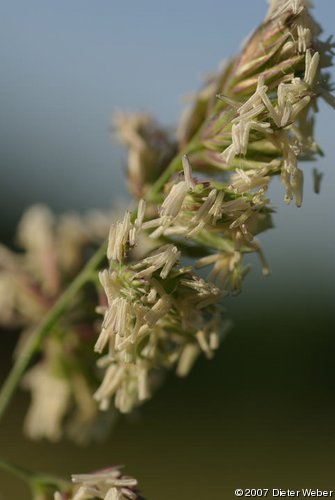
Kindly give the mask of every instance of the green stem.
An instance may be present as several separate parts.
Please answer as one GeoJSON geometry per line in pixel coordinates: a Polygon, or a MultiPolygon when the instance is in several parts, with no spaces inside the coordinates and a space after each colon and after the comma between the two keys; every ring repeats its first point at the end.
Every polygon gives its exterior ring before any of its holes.
{"type": "Polygon", "coordinates": [[[40,488],[47,487],[55,489],[62,490],[68,489],[69,483],[62,479],[53,476],[42,474],[36,474],[18,465],[8,461],[0,458],[0,468],[7,472],[13,474],[20,479],[28,484],[33,491],[40,488]]]}
{"type": "Polygon", "coordinates": [[[6,471],[15,475],[24,481],[29,484],[31,484],[33,480],[33,474],[20,466],[17,465],[7,461],[8,460],[0,459],[0,468],[6,471]]]}
{"type": "Polygon", "coordinates": [[[103,243],[97,251],[87,263],[80,273],[76,277],[69,286],[58,299],[37,328],[33,332],[30,336],[22,351],[16,360],[13,367],[3,385],[0,394],[0,419],[6,409],[19,383],[21,378],[28,366],[33,356],[39,349],[41,342],[50,330],[56,323],[66,310],[70,304],[77,295],[79,291],[91,278],[92,274],[103,260],[106,253],[106,243],[103,243]]]}

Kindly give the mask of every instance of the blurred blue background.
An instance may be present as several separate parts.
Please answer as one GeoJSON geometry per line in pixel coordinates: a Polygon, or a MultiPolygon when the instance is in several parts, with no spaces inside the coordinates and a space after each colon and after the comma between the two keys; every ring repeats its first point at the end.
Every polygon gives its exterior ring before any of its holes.
{"type": "MultiPolygon", "coordinates": [[[[39,467],[52,469],[54,458],[59,473],[96,468],[96,457],[100,455],[98,467],[110,462],[125,461],[129,473],[137,473],[150,500],[184,499],[217,498],[232,498],[232,487],[293,487],[293,481],[300,477],[300,487],[307,487],[312,478],[330,488],[330,471],[333,466],[335,381],[333,373],[335,264],[334,197],[334,112],[322,103],[317,121],[316,136],[325,153],[316,166],[325,173],[320,195],[313,194],[311,165],[305,164],[305,201],[301,209],[283,205],[283,189],[276,181],[270,193],[278,211],[274,218],[276,228],[261,236],[272,270],[271,279],[261,278],[257,261],[241,296],[229,302],[228,308],[237,326],[214,363],[200,363],[187,381],[170,382],[145,409],[140,425],[133,427],[123,423],[109,446],[85,456],[68,445],[69,465],[63,461],[65,447],[26,443],[19,454],[21,412],[27,401],[17,403],[19,410],[8,417],[0,448],[15,460],[29,464],[35,461],[39,467]],[[179,483],[177,492],[174,483],[175,478],[179,483]]],[[[131,1],[45,0],[3,0],[0,4],[0,142],[1,146],[0,235],[3,240],[12,238],[17,221],[25,208],[34,202],[44,202],[58,212],[96,207],[109,208],[127,196],[123,181],[124,153],[111,139],[112,113],[117,110],[151,112],[166,125],[175,125],[184,107],[183,97],[200,86],[204,75],[217,69],[219,62],[237,52],[241,43],[263,18],[267,7],[263,0],[224,0],[159,2],[152,0],[131,1]]],[[[319,0],[313,12],[328,35],[334,30],[335,2],[319,0]]],[[[3,499],[25,498],[7,486],[7,476],[3,476],[3,499]]]]}

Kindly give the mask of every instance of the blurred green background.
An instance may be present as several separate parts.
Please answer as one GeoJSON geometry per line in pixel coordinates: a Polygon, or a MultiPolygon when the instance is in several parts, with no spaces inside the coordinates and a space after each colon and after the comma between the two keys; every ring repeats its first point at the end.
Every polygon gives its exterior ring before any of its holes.
{"type": "MultiPolygon", "coordinates": [[[[28,402],[27,394],[19,393],[0,426],[0,455],[33,469],[65,475],[94,470],[110,464],[124,463],[128,473],[138,478],[147,500],[174,500],[231,499],[236,488],[335,488],[334,472],[335,458],[335,377],[333,363],[335,342],[334,285],[334,112],[321,104],[316,135],[326,156],[318,162],[318,168],[325,172],[320,196],[312,193],[312,165],[305,164],[305,197],[302,209],[284,206],[282,189],[278,181],[272,187],[271,196],[278,211],[274,218],[276,227],[260,237],[272,268],[272,277],[262,278],[257,259],[252,259],[253,269],[240,296],[226,300],[227,310],[235,325],[213,361],[200,360],[186,380],[178,380],[171,374],[164,385],[133,419],[122,418],[107,443],[81,449],[65,442],[56,445],[29,442],[22,437],[21,426],[28,402]]],[[[182,105],[179,98],[199,86],[201,74],[216,68],[219,60],[236,52],[240,42],[263,17],[266,8],[263,0],[229,2],[210,0],[206,3],[172,0],[167,4],[144,0],[139,3],[101,1],[96,3],[85,1],[5,0],[1,4],[0,30],[2,41],[0,45],[1,133],[0,235],[3,242],[12,240],[17,222],[23,210],[32,203],[45,202],[57,212],[95,207],[108,208],[126,197],[122,174],[124,155],[110,140],[111,113],[117,109],[150,111],[167,124],[176,124],[182,105]]],[[[0,500],[28,500],[28,491],[15,478],[0,472],[0,500]]],[[[320,0],[314,11],[328,33],[332,33],[335,4],[320,0]]],[[[2,331],[0,379],[9,369],[15,338],[2,331]]]]}

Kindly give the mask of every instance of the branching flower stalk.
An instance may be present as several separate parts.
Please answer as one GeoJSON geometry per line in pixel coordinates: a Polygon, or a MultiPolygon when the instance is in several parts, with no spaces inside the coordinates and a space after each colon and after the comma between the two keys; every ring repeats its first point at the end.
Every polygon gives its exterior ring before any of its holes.
{"type": "Polygon", "coordinates": [[[153,146],[153,132],[148,136],[148,118],[137,116],[118,116],[116,121],[121,139],[129,146],[128,177],[132,193],[141,193],[135,221],[129,213],[111,228],[108,246],[109,268],[99,273],[109,303],[99,310],[104,316],[101,333],[94,348],[98,353],[108,352],[97,362],[105,371],[104,379],[94,396],[103,411],[112,403],[122,412],[128,412],[149,396],[156,384],[158,369],[175,367],[178,375],[186,375],[200,351],[210,358],[218,347],[222,332],[221,298],[228,292],[238,292],[247,269],[242,261],[245,253],[256,252],[260,255],[263,275],[269,274],[268,266],[255,235],[271,226],[271,204],[266,195],[270,181],[276,175],[280,176],[285,192],[285,201],[301,207],[303,194],[303,173],[298,164],[298,159],[311,160],[321,152],[313,137],[313,115],[317,109],[317,98],[321,96],[334,105],[324,70],[331,62],[332,44],[318,41],[320,29],[309,13],[306,1],[274,1],[271,6],[266,20],[247,42],[240,56],[229,62],[222,72],[212,78],[196,98],[194,107],[179,128],[176,157],[163,173],[164,184],[160,179],[152,189],[151,182],[154,165],[144,161],[141,174],[137,175],[142,156],[153,157],[149,153],[153,146]],[[183,258],[198,251],[201,256],[188,266],[183,266],[183,258]],[[211,270],[207,281],[197,275],[195,270],[210,266],[211,270]],[[146,166],[151,177],[145,178],[146,166]]]}
{"type": "MultiPolygon", "coordinates": [[[[151,396],[167,370],[174,369],[179,376],[186,376],[200,353],[212,359],[230,323],[223,318],[222,299],[229,293],[238,293],[248,268],[243,257],[250,252],[259,254],[263,275],[269,275],[269,268],[256,236],[272,226],[272,207],[266,193],[273,177],[279,176],[283,185],[285,202],[301,206],[303,197],[303,172],[298,161],[313,160],[322,153],[313,136],[314,118],[319,97],[335,106],[326,69],[331,65],[333,52],[331,40],[319,41],[321,30],[310,14],[307,0],[272,0],[265,20],[245,44],[239,56],[229,61],[221,71],[210,79],[194,99],[194,105],[181,122],[176,138],[147,115],[116,115],[116,127],[119,138],[129,148],[128,187],[138,203],[135,210],[126,212],[121,220],[112,224],[108,239],[89,260],[92,248],[102,241],[101,234],[92,236],[86,224],[66,232],[50,231],[50,224],[36,232],[26,223],[21,242],[27,253],[17,256],[2,247],[0,254],[1,324],[24,327],[25,333],[12,370],[0,394],[0,416],[21,381],[32,392],[32,403],[25,424],[27,434],[33,438],[60,439],[69,420],[78,428],[78,415],[85,415],[80,435],[92,435],[92,429],[101,427],[100,417],[115,408],[126,414],[151,396]],[[25,374],[33,357],[39,350],[42,359],[25,374]],[[101,322],[92,314],[94,302],[97,307],[101,322]],[[42,314],[46,314],[41,323],[35,327],[42,314]],[[202,268],[211,269],[206,277],[202,268]],[[52,392],[52,406],[47,395],[52,392]],[[70,240],[75,233],[80,239],[70,240]]],[[[107,500],[137,499],[136,481],[122,476],[117,467],[91,475],[73,476],[80,486],[74,490],[68,487],[55,493],[55,500],[101,498],[107,500]]],[[[35,212],[35,221],[44,222],[50,217],[42,210],[35,212]]],[[[316,190],[319,190],[320,175],[315,171],[316,190]]]]}
{"type": "MultiPolygon", "coordinates": [[[[333,103],[324,69],[331,64],[332,44],[317,39],[321,30],[310,16],[306,2],[272,2],[267,19],[250,38],[239,56],[228,63],[220,73],[211,79],[196,97],[194,107],[181,124],[176,142],[149,117],[141,115],[117,117],[119,136],[130,147],[128,177],[131,192],[140,199],[137,216],[127,213],[122,221],[113,226],[109,237],[108,254],[110,268],[100,273],[100,280],[105,290],[108,304],[97,309],[105,315],[101,334],[94,350],[100,353],[109,344],[108,354],[99,360],[99,366],[107,371],[104,381],[94,395],[101,408],[106,409],[113,395],[120,411],[129,411],[140,401],[148,397],[162,367],[177,367],[177,373],[185,376],[201,349],[210,358],[222,335],[216,326],[220,311],[219,302],[225,293],[218,285],[233,292],[238,292],[247,269],[243,263],[243,254],[256,251],[261,258],[263,273],[268,274],[269,270],[255,235],[271,226],[271,206],[266,194],[271,177],[280,174],[285,190],[285,201],[293,199],[299,207],[302,201],[303,174],[298,165],[298,158],[313,159],[320,151],[313,137],[313,115],[319,95],[333,103]],[[195,275],[195,269],[212,265],[209,282],[195,275]],[[191,267],[180,266],[178,260],[187,255],[200,257],[191,267]]],[[[32,356],[40,348],[49,351],[43,338],[49,334],[70,304],[77,299],[78,290],[92,278],[92,271],[100,265],[104,255],[102,250],[84,269],[51,309],[39,328],[28,339],[0,396],[0,413],[4,409],[32,356]]],[[[59,289],[55,273],[46,277],[43,245],[48,244],[47,236],[41,237],[42,253],[27,227],[25,240],[41,253],[37,263],[44,269],[45,287],[59,289]]],[[[62,376],[64,389],[58,403],[64,407],[51,428],[59,430],[44,433],[50,438],[57,439],[70,389],[65,387],[68,376],[62,376]]],[[[36,373],[26,378],[26,384],[35,394],[44,379],[36,373]]],[[[7,322],[15,317],[9,303],[2,315],[7,322]]],[[[12,257],[5,256],[2,281],[6,278],[12,257]]],[[[33,304],[37,312],[41,313],[41,304],[33,304]]]]}

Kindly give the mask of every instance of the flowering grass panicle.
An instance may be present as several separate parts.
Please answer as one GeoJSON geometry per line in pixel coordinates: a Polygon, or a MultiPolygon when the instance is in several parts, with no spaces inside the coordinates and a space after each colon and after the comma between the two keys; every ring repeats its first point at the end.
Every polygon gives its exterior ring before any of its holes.
{"type": "Polygon", "coordinates": [[[68,484],[63,487],[62,491],[56,491],[54,495],[54,500],[90,500],[94,499],[109,500],[144,500],[137,487],[138,483],[135,478],[122,474],[120,466],[115,466],[95,472],[86,474],[72,474],[72,481],[73,485],[68,484]]]}
{"type": "MultiPolygon", "coordinates": [[[[275,175],[281,179],[286,204],[294,201],[297,207],[302,206],[304,173],[299,161],[316,159],[322,152],[313,136],[314,122],[319,97],[335,108],[335,100],[327,69],[332,64],[333,48],[332,40],[320,41],[321,29],[310,14],[310,2],[302,0],[271,0],[267,17],[244,45],[240,54],[209,79],[179,126],[175,137],[146,114],[118,114],[115,121],[119,138],[128,148],[128,188],[139,204],[111,226],[106,249],[104,244],[89,258],[108,233],[105,215],[96,213],[84,220],[72,215],[58,221],[46,207],[34,207],[26,213],[20,225],[18,239],[25,253],[16,253],[0,246],[0,324],[23,329],[14,367],[0,394],[0,415],[7,405],[19,381],[32,393],[32,400],[25,423],[25,431],[31,437],[58,440],[64,433],[85,440],[104,431],[113,418],[115,408],[125,414],[151,397],[167,370],[174,370],[178,376],[186,376],[201,352],[211,360],[230,324],[223,316],[222,300],[228,293],[238,293],[249,267],[245,265],[245,253],[258,253],[264,276],[270,272],[257,235],[272,227],[272,208],[267,189],[275,175]],[[23,376],[33,356],[39,350],[42,357],[23,376]],[[203,273],[202,268],[210,268],[207,279],[203,273]],[[38,325],[42,314],[46,318],[38,325]]],[[[80,500],[98,498],[106,500],[140,500],[136,480],[122,475],[118,466],[92,474],[73,476],[74,487],[59,488],[54,500],[80,500]]],[[[315,192],[320,190],[321,174],[313,169],[315,192]]]]}
{"type": "MultiPolygon", "coordinates": [[[[95,395],[102,409],[108,407],[111,396],[118,408],[126,412],[150,395],[151,375],[159,369],[177,366],[177,373],[185,375],[201,349],[210,358],[220,339],[217,319],[211,325],[208,318],[220,316],[220,302],[227,292],[238,292],[248,268],[243,262],[245,253],[255,252],[259,255],[263,274],[269,275],[269,267],[260,245],[255,236],[272,226],[271,215],[273,211],[266,193],[272,178],[279,174],[285,191],[285,202],[290,203],[293,199],[299,208],[303,198],[303,172],[298,164],[298,160],[313,160],[321,151],[313,137],[313,117],[319,95],[334,105],[325,68],[331,64],[332,43],[318,40],[321,30],[310,14],[308,1],[272,1],[266,19],[245,44],[239,56],[229,62],[218,75],[213,76],[196,97],[194,106],[178,129],[177,154],[160,176],[156,169],[157,181],[140,202],[137,222],[132,223],[132,215],[128,212],[122,221],[111,228],[108,247],[109,269],[99,274],[108,300],[101,331],[95,349],[101,353],[108,345],[108,353],[100,362],[106,369],[104,380],[95,395]],[[138,259],[135,252],[145,231],[153,242],[154,250],[138,259]],[[195,274],[195,269],[212,266],[207,282],[195,274]],[[195,257],[192,265],[184,269],[182,260],[184,256],[195,257]]],[[[135,115],[131,134],[119,123],[120,136],[128,138],[130,171],[135,154],[138,168],[145,175],[147,163],[139,153],[138,128],[138,115],[135,115]]],[[[134,193],[136,181],[130,181],[130,189],[134,193]]],[[[148,134],[145,140],[146,146],[152,142],[148,134]]],[[[127,124],[133,123],[128,115],[127,124]]],[[[152,172],[149,161],[148,171],[152,172]]]]}
{"type": "Polygon", "coordinates": [[[90,474],[76,474],[72,475],[72,482],[79,486],[69,500],[83,500],[95,498],[106,500],[141,500],[141,497],[137,489],[137,480],[131,477],[123,475],[120,470],[120,467],[112,467],[90,474]]]}
{"type": "MultiPolygon", "coordinates": [[[[218,330],[209,320],[216,312],[216,303],[222,292],[216,287],[199,278],[187,267],[177,266],[181,254],[173,244],[167,244],[159,247],[142,259],[127,263],[120,259],[110,259],[110,268],[100,272],[100,281],[106,293],[107,305],[98,309],[104,316],[100,335],[95,345],[95,350],[101,354],[107,347],[107,354],[98,360],[98,365],[105,370],[104,379],[94,396],[102,409],[108,408],[112,398],[116,407],[122,412],[129,412],[142,401],[149,398],[163,368],[174,367],[187,345],[191,344],[204,351],[209,355],[212,351],[208,339],[210,335],[219,335],[218,330]]],[[[112,230],[108,247],[113,249],[110,255],[118,256],[123,254],[125,247],[124,240],[115,238],[111,243],[112,230]]],[[[130,246],[129,234],[133,231],[144,231],[126,221],[123,226],[128,235],[128,246],[130,246]]],[[[133,244],[137,242],[135,233],[133,244]]]]}

